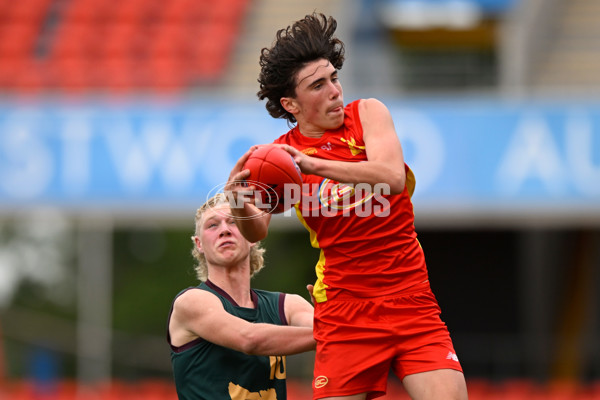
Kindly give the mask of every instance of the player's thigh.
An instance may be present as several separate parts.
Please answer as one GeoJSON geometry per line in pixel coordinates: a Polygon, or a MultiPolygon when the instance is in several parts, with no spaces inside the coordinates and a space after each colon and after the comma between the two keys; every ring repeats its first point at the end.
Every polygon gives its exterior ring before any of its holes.
{"type": "Polygon", "coordinates": [[[439,369],[436,370],[412,374],[405,377],[402,382],[411,399],[416,400],[467,400],[467,389],[464,374],[458,370],[448,369],[439,369]]]}

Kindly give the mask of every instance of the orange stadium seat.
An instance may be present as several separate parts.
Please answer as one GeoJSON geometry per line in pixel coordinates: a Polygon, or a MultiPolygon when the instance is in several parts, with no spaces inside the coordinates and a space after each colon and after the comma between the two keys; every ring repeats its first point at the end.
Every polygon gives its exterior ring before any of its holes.
{"type": "Polygon", "coordinates": [[[0,28],[0,59],[3,59],[13,57],[31,57],[35,46],[39,31],[39,27],[37,25],[18,22],[10,22],[3,24],[0,28]]]}
{"type": "Polygon", "coordinates": [[[173,0],[166,3],[161,10],[160,17],[161,21],[164,21],[172,23],[180,23],[183,21],[187,20],[191,13],[189,12],[190,8],[193,8],[193,4],[189,4],[189,0],[173,0]]]}
{"type": "Polygon", "coordinates": [[[17,89],[19,92],[29,94],[38,93],[46,89],[49,80],[48,78],[47,71],[39,61],[30,59],[21,64],[14,74],[14,79],[12,83],[13,88],[17,89]]]}
{"type": "Polygon", "coordinates": [[[73,0],[67,4],[66,9],[63,14],[64,22],[68,23],[76,21],[76,22],[95,23],[104,21],[110,10],[110,5],[104,0],[73,0]]]}
{"type": "Polygon", "coordinates": [[[72,0],[53,7],[53,12],[58,13],[57,18],[52,18],[53,24],[47,26],[46,21],[52,0],[0,0],[0,7],[4,12],[0,13],[0,57],[3,61],[0,67],[0,89],[35,91],[47,89],[52,91],[125,90],[153,90],[163,91],[184,90],[190,86],[215,83],[222,75],[230,58],[249,0],[171,0],[167,2],[159,0],[124,0],[116,3],[110,0],[72,0]]]}
{"type": "Polygon", "coordinates": [[[174,385],[167,383],[163,381],[155,380],[147,380],[136,385],[138,389],[140,394],[140,398],[151,400],[176,400],[177,397],[174,385]]]}
{"type": "Polygon", "coordinates": [[[141,47],[140,27],[130,23],[120,23],[118,24],[112,24],[107,26],[102,41],[99,41],[99,46],[101,54],[101,58],[134,58],[139,54],[141,47]]]}
{"type": "Polygon", "coordinates": [[[0,393],[4,396],[3,398],[14,400],[29,400],[33,398],[35,394],[33,388],[33,384],[28,381],[18,381],[14,382],[7,382],[3,383],[3,389],[0,393]]]}
{"type": "Polygon", "coordinates": [[[600,400],[600,381],[598,381],[592,383],[588,385],[589,393],[588,399],[585,400],[600,400]]]}
{"type": "Polygon", "coordinates": [[[190,35],[190,30],[184,26],[180,26],[176,24],[161,24],[157,26],[153,37],[148,44],[149,58],[162,58],[183,57],[187,56],[187,45],[190,35]]]}
{"type": "Polygon", "coordinates": [[[0,0],[0,10],[3,10],[0,14],[0,24],[2,24],[8,19],[8,15],[10,11],[11,6],[14,2],[10,0],[0,0]]]}
{"type": "Polygon", "coordinates": [[[147,72],[144,64],[131,59],[124,58],[107,59],[102,61],[97,65],[98,79],[98,87],[118,93],[128,93],[138,89],[142,89],[148,86],[147,72]]]}
{"type": "Polygon", "coordinates": [[[228,0],[230,1],[213,2],[206,12],[210,20],[225,24],[232,24],[237,25],[246,8],[246,0],[228,0]]]}
{"type": "MultiPolygon", "coordinates": [[[[9,381],[0,383],[0,398],[15,400],[95,400],[99,399],[108,400],[177,400],[174,384],[167,380],[146,379],[130,382],[121,381],[116,379],[106,383],[88,384],[79,384],[73,380],[69,379],[47,383],[45,387],[28,380],[18,381],[9,381]]],[[[539,384],[529,380],[522,380],[495,382],[475,379],[467,381],[470,400],[600,400],[600,382],[585,383],[553,383],[539,384]]],[[[310,382],[290,379],[287,386],[288,400],[302,400],[311,397],[312,391],[310,382]]],[[[398,381],[392,380],[388,382],[387,393],[381,400],[409,400],[409,396],[398,381]]]]}
{"type": "Polygon", "coordinates": [[[75,92],[80,93],[97,87],[97,83],[95,75],[96,67],[96,63],[92,60],[80,58],[67,58],[55,60],[49,67],[52,78],[48,88],[58,91],[65,91],[71,93],[75,92]]]}
{"type": "Polygon", "coordinates": [[[11,83],[14,78],[15,74],[23,60],[17,59],[3,59],[0,63],[0,89],[9,87],[11,83]]]}
{"type": "Polygon", "coordinates": [[[51,0],[22,0],[20,1],[14,1],[10,7],[5,10],[7,18],[14,22],[29,23],[38,26],[45,15],[51,0]]]}
{"type": "Polygon", "coordinates": [[[197,35],[198,39],[191,42],[192,48],[190,61],[191,73],[196,68],[196,74],[209,80],[214,80],[223,72],[228,62],[235,42],[236,36],[230,27],[215,23],[207,24],[198,31],[197,35]]]}
{"type": "Polygon", "coordinates": [[[152,18],[156,18],[157,8],[157,3],[150,0],[127,0],[114,3],[114,7],[108,16],[113,22],[120,24],[140,24],[146,22],[152,18]]]}
{"type": "Polygon", "coordinates": [[[552,383],[548,385],[544,391],[540,393],[539,399],[550,400],[559,400],[576,398],[580,398],[585,395],[585,391],[583,387],[578,384],[574,382],[568,381],[558,381],[552,383]]]}
{"type": "Polygon", "coordinates": [[[149,87],[162,91],[169,92],[178,91],[184,88],[189,83],[186,75],[181,71],[185,71],[183,63],[180,59],[174,58],[165,58],[161,59],[151,59],[147,66],[148,80],[149,87]]]}
{"type": "Polygon", "coordinates": [[[60,27],[56,30],[53,43],[49,50],[49,55],[51,59],[66,58],[88,58],[95,57],[98,52],[98,43],[103,32],[91,25],[79,22],[77,23],[67,23],[60,27]]]}

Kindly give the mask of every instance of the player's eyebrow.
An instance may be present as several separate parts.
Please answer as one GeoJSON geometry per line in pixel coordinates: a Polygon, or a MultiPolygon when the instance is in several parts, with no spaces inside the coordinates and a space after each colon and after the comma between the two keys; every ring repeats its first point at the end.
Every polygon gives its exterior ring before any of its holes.
{"type": "MultiPolygon", "coordinates": [[[[327,79],[324,77],[320,78],[319,78],[309,84],[308,87],[312,87],[318,84],[324,83],[323,82],[327,79]]],[[[335,69],[329,77],[330,78],[332,78],[337,75],[338,71],[336,70],[335,69]]]]}
{"type": "Polygon", "coordinates": [[[211,215],[213,216],[209,216],[208,218],[204,219],[203,224],[204,225],[213,221],[216,219],[215,215],[211,215]]]}
{"type": "MultiPolygon", "coordinates": [[[[330,61],[327,61],[327,64],[323,65],[319,65],[312,74],[306,76],[299,81],[296,86],[297,87],[305,80],[315,75],[319,69],[320,68],[325,68],[331,64],[330,61]]],[[[325,78],[319,78],[308,85],[309,87],[314,85],[320,81],[324,79],[325,78]]],[[[337,74],[337,69],[331,74],[337,74]]]]}
{"type": "Polygon", "coordinates": [[[224,217],[225,217],[226,219],[227,215],[224,215],[218,212],[217,212],[213,214],[204,219],[203,224],[203,226],[206,226],[206,224],[214,222],[217,222],[224,217]]]}

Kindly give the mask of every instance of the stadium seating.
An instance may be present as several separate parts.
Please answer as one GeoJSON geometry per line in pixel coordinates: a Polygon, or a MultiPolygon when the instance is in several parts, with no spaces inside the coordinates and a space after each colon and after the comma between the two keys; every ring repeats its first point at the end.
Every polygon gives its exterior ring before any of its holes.
{"type": "MultiPolygon", "coordinates": [[[[72,380],[65,380],[42,386],[31,381],[0,382],[0,398],[15,400],[92,400],[100,399],[107,400],[176,400],[177,396],[172,382],[165,380],[147,379],[133,382],[114,380],[103,384],[85,385],[81,386],[72,380]]],[[[468,380],[469,399],[474,400],[600,400],[600,383],[578,384],[571,382],[557,382],[545,384],[540,384],[530,380],[510,380],[499,383],[483,380],[468,380]]],[[[310,398],[312,391],[310,382],[297,380],[288,380],[288,400],[302,400],[310,398]]],[[[380,398],[384,400],[410,400],[405,390],[397,380],[391,380],[388,385],[386,395],[380,398]]]]}
{"type": "Polygon", "coordinates": [[[0,92],[85,92],[174,91],[218,83],[225,71],[248,9],[249,0],[226,0],[217,2],[206,0],[125,0],[117,2],[109,0],[73,0],[67,1],[33,0],[12,1],[0,0],[0,60],[0,92]]]}

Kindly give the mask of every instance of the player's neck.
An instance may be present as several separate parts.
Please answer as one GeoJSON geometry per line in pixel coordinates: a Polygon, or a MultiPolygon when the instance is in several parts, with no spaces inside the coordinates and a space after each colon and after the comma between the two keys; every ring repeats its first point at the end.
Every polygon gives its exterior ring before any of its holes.
{"type": "Polygon", "coordinates": [[[224,291],[236,302],[238,306],[249,308],[254,308],[250,292],[250,279],[248,270],[217,270],[209,275],[209,280],[224,291]]]}
{"type": "Polygon", "coordinates": [[[318,127],[304,124],[301,127],[299,123],[296,128],[301,135],[310,138],[314,138],[316,139],[320,138],[325,134],[326,130],[323,129],[318,127]]]}

